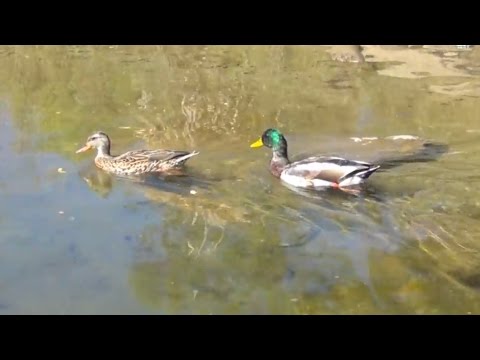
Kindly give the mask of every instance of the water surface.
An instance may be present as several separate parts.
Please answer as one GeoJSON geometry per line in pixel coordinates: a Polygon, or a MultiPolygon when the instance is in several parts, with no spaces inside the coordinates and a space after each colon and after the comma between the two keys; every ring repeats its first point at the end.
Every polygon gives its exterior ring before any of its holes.
{"type": "Polygon", "coordinates": [[[480,59],[478,49],[459,50],[454,47],[364,47],[360,55],[333,56],[344,48],[312,46],[6,46],[0,47],[0,260],[0,314],[336,314],[457,314],[480,313],[479,291],[480,209],[479,171],[480,59]],[[376,173],[359,196],[335,191],[299,192],[287,187],[271,176],[267,168],[271,154],[268,149],[249,149],[249,145],[268,127],[277,127],[286,135],[292,159],[311,154],[330,154],[384,163],[383,171],[376,173]],[[74,154],[92,132],[103,129],[112,137],[114,153],[142,147],[198,150],[202,153],[188,162],[187,177],[135,181],[113,177],[93,167],[93,153],[74,154]],[[392,140],[385,137],[405,134],[417,136],[419,140],[392,140]]]}

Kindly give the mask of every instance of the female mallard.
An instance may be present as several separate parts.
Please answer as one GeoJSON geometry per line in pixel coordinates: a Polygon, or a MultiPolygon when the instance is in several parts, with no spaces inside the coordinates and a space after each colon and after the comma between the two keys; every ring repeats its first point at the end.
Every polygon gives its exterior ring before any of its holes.
{"type": "Polygon", "coordinates": [[[123,175],[138,175],[148,173],[166,172],[178,168],[184,164],[186,160],[200,153],[196,151],[191,152],[171,150],[139,150],[127,152],[118,156],[112,156],[110,153],[110,140],[107,134],[103,132],[96,132],[88,138],[85,146],[75,152],[78,153],[94,148],[98,149],[95,159],[96,166],[108,172],[123,175]]]}
{"type": "Polygon", "coordinates": [[[296,187],[308,188],[327,187],[345,187],[362,183],[374,172],[381,167],[369,163],[345,159],[337,157],[327,157],[323,156],[315,157],[310,157],[306,159],[292,163],[289,161],[287,151],[287,142],[283,135],[276,129],[267,129],[260,139],[249,146],[254,148],[264,146],[272,148],[273,156],[270,165],[270,170],[273,175],[279,178],[287,183],[296,187]]]}

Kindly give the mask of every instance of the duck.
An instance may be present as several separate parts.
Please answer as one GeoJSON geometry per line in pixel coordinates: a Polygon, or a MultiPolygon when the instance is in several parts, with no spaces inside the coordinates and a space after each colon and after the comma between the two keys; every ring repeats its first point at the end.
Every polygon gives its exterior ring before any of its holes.
{"type": "Polygon", "coordinates": [[[94,161],[97,167],[107,172],[119,175],[138,175],[152,173],[162,173],[177,170],[184,165],[188,159],[199,154],[198,150],[190,152],[186,151],[170,150],[159,149],[153,150],[137,150],[126,152],[120,155],[116,156],[111,155],[110,151],[111,143],[109,136],[103,131],[98,131],[88,137],[85,146],[77,150],[76,153],[80,153],[92,149],[97,149],[97,154],[94,161]]]}
{"type": "Polygon", "coordinates": [[[331,156],[315,156],[294,162],[290,162],[288,155],[288,147],[287,142],[283,134],[279,130],[272,128],[268,128],[259,139],[250,145],[251,148],[259,148],[263,146],[272,149],[272,157],[269,168],[272,175],[280,179],[289,185],[300,188],[323,188],[327,187],[340,188],[346,188],[363,183],[376,171],[381,167],[381,166],[362,161],[351,160],[339,157],[331,156]]]}

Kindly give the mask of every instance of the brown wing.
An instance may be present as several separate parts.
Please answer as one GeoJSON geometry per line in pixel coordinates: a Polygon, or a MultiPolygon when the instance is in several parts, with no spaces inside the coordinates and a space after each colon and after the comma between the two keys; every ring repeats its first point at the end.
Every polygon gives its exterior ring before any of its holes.
{"type": "Polygon", "coordinates": [[[164,162],[180,157],[190,154],[186,151],[168,150],[158,149],[156,150],[143,150],[131,151],[121,155],[114,160],[129,162],[146,161],[160,161],[164,162]]]}

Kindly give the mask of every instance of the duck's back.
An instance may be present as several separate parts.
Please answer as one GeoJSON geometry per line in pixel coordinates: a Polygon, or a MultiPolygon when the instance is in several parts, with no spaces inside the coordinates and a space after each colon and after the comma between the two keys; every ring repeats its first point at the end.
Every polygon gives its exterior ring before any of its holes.
{"type": "Polygon", "coordinates": [[[156,150],[143,150],[131,151],[115,157],[97,157],[95,160],[95,164],[103,170],[118,174],[129,175],[136,175],[145,173],[162,172],[182,166],[189,158],[198,154],[196,151],[191,152],[174,150],[167,150],[160,149],[156,150]]]}

